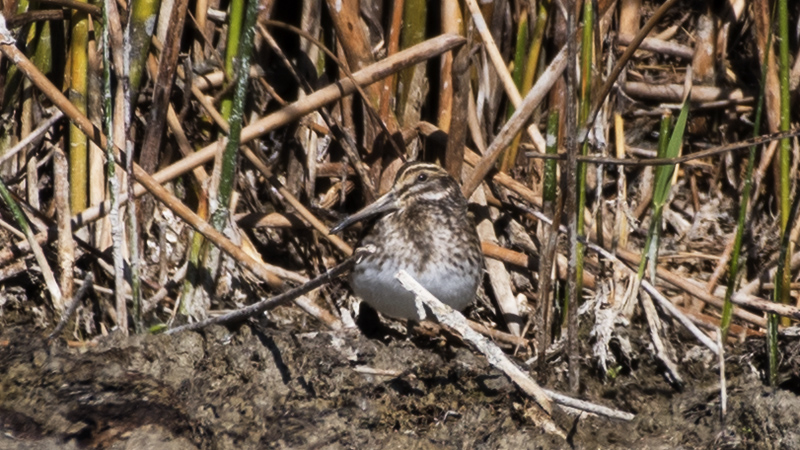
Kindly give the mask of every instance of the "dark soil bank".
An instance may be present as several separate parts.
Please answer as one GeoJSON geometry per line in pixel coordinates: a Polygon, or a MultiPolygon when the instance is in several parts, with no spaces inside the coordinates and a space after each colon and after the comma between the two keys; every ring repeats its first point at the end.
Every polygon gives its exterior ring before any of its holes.
{"type": "MultiPolygon", "coordinates": [[[[651,361],[640,361],[638,369],[602,383],[594,372],[586,370],[581,398],[638,414],[631,423],[558,411],[554,417],[570,439],[545,435],[533,424],[527,411],[535,406],[505,378],[467,348],[442,341],[375,340],[353,332],[299,334],[259,325],[245,325],[234,330],[218,327],[171,336],[114,337],[85,348],[69,348],[62,341],[47,344],[40,333],[14,327],[3,330],[0,343],[0,449],[98,448],[121,449],[245,449],[268,448],[326,449],[534,449],[567,448],[610,449],[735,448],[800,449],[800,402],[797,396],[797,371],[785,374],[782,389],[764,388],[758,372],[758,358],[751,353],[728,356],[728,424],[723,428],[719,418],[720,394],[716,358],[696,348],[685,354],[681,365],[687,384],[682,393],[669,387],[651,361]]],[[[565,385],[558,361],[550,378],[557,390],[565,385]]],[[[798,354],[796,341],[784,346],[784,363],[798,354]]]]}

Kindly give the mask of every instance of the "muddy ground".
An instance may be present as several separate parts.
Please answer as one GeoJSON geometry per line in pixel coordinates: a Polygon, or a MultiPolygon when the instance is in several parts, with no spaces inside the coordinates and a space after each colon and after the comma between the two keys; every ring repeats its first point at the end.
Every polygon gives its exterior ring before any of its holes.
{"type": "MultiPolygon", "coordinates": [[[[672,343],[679,351],[679,366],[686,383],[682,392],[670,386],[648,353],[646,339],[631,339],[640,357],[613,379],[602,379],[588,359],[583,374],[581,398],[637,414],[630,423],[557,411],[554,417],[569,439],[543,434],[529,418],[534,404],[482,358],[453,340],[398,336],[369,338],[355,330],[332,332],[269,322],[250,322],[231,328],[215,326],[198,333],[125,337],[114,335],[97,340],[93,345],[75,346],[62,339],[46,342],[47,331],[26,320],[8,321],[6,316],[0,340],[0,449],[100,448],[115,449],[346,449],[534,449],[581,448],[624,449],[721,448],[800,449],[800,363],[800,341],[784,338],[781,386],[775,390],[764,386],[762,377],[763,359],[762,342],[757,340],[734,346],[740,350],[727,356],[728,410],[725,427],[720,420],[720,393],[716,359],[689,341],[672,343]]],[[[558,357],[551,364],[548,387],[566,391],[565,363],[558,357]]],[[[631,336],[647,336],[634,323],[631,336]]]]}

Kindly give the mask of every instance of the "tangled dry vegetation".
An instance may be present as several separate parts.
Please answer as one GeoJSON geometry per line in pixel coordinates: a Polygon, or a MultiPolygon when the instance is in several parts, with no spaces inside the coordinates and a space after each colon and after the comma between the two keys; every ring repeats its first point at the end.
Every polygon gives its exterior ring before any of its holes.
{"type": "MultiPolygon", "coordinates": [[[[113,334],[170,333],[263,318],[301,331],[342,330],[363,322],[342,278],[357,234],[329,235],[329,226],[387,190],[404,160],[436,161],[464,184],[483,244],[486,274],[478,302],[467,311],[471,326],[537,373],[538,381],[578,393],[582,384],[631,375],[646,358],[675,390],[687,387],[685,355],[699,348],[716,355],[706,369],[724,373],[725,352],[742,352],[744,341],[766,343],[771,331],[788,340],[800,315],[793,282],[800,259],[791,250],[800,228],[795,214],[798,146],[795,134],[800,63],[797,29],[800,3],[733,0],[722,2],[602,0],[596,4],[566,1],[375,1],[195,0],[86,3],[67,0],[0,0],[1,171],[3,184],[0,317],[6,327],[35,327],[59,343],[80,347],[95,345],[113,334]],[[741,220],[741,251],[737,244],[737,220],[741,220]],[[689,120],[680,121],[685,99],[689,120]],[[730,303],[732,320],[722,317],[730,303]]],[[[764,383],[798,389],[798,374],[788,355],[773,362],[763,348],[756,370],[764,383]]]]}

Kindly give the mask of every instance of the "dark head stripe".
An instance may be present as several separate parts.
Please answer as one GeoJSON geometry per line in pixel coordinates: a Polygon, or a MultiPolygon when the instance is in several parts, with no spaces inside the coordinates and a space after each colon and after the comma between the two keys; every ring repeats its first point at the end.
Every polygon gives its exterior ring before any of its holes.
{"type": "Polygon", "coordinates": [[[396,174],[395,183],[400,180],[406,178],[412,174],[416,174],[418,172],[432,172],[441,173],[442,169],[440,167],[430,163],[422,162],[411,162],[413,163],[408,163],[401,167],[396,174]]]}
{"type": "Polygon", "coordinates": [[[438,176],[430,181],[423,183],[411,183],[401,186],[396,195],[402,204],[410,199],[423,199],[428,194],[433,192],[442,193],[445,197],[460,196],[461,190],[452,178],[443,176],[438,176]]]}

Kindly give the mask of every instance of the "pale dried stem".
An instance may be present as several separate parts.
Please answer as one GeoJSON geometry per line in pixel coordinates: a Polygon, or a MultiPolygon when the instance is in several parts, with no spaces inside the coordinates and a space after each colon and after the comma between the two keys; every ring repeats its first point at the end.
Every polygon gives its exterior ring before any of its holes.
{"type": "MultiPolygon", "coordinates": [[[[685,92],[683,84],[675,84],[657,85],[641,82],[626,82],[623,87],[626,94],[638,98],[657,101],[677,103],[682,101],[685,92]]],[[[691,102],[711,102],[721,100],[741,100],[746,97],[742,90],[737,88],[732,90],[709,86],[694,86],[691,92],[691,102]]]]}
{"type": "Polygon", "coordinates": [[[195,31],[201,35],[200,39],[196,40],[194,44],[194,60],[198,62],[204,60],[203,46],[208,39],[204,32],[207,22],[208,0],[197,0],[195,7],[195,17],[196,29],[195,31]]]}
{"type": "Polygon", "coordinates": [[[480,323],[469,320],[468,321],[469,326],[474,330],[494,340],[518,347],[525,348],[530,345],[530,341],[522,337],[503,332],[502,331],[487,327],[480,323]]]}
{"type": "MultiPolygon", "coordinates": [[[[638,49],[649,51],[660,54],[678,57],[685,59],[691,59],[695,52],[691,47],[676,43],[655,38],[645,38],[640,45],[638,49]]],[[[627,45],[631,43],[633,39],[633,35],[624,34],[620,34],[617,42],[621,45],[627,45]]]]}
{"type": "MultiPolygon", "coordinates": [[[[621,0],[620,5],[619,28],[620,38],[623,36],[632,36],[638,32],[641,16],[641,8],[642,0],[621,0]]],[[[630,40],[627,42],[619,42],[622,44],[629,44],[630,40]]]]}
{"type": "Polygon", "coordinates": [[[9,223],[0,219],[0,228],[2,228],[13,234],[15,236],[20,239],[25,239],[25,235],[15,227],[9,223]]]}
{"type": "Polygon", "coordinates": [[[71,218],[71,212],[69,198],[69,178],[67,157],[61,147],[55,147],[53,158],[54,182],[54,200],[56,204],[58,236],[57,247],[60,286],[63,297],[72,298],[73,290],[73,269],[75,257],[74,252],[75,246],[70,222],[71,218]]]}
{"type": "MultiPolygon", "coordinates": [[[[440,67],[439,111],[437,115],[440,128],[449,132],[449,130],[454,109],[454,76],[461,75],[453,72],[453,67],[455,54],[451,52],[443,55],[440,67]]],[[[464,26],[462,14],[458,0],[445,0],[441,2],[441,28],[444,33],[464,34],[464,26]]],[[[468,47],[461,50],[464,51],[469,51],[468,47]]]]}
{"type": "Polygon", "coordinates": [[[703,83],[708,84],[712,84],[715,77],[715,62],[717,54],[716,49],[717,35],[716,18],[712,17],[710,7],[706,7],[706,13],[700,15],[697,20],[695,34],[695,51],[693,57],[691,66],[693,69],[693,81],[699,84],[703,83]]]}
{"type": "MultiPolygon", "coordinates": [[[[530,260],[529,256],[523,253],[502,247],[492,242],[482,241],[481,243],[483,252],[486,257],[494,259],[523,268],[532,269],[533,265],[530,260]]],[[[594,289],[596,286],[596,280],[595,276],[587,271],[583,271],[582,285],[589,289],[594,289]]],[[[560,255],[557,261],[558,276],[561,280],[566,279],[567,266],[568,261],[560,255]]]]}
{"type": "MultiPolygon", "coordinates": [[[[400,271],[396,277],[404,287],[415,294],[417,301],[431,310],[438,321],[456,331],[486,356],[490,364],[500,370],[527,394],[531,396],[536,402],[548,415],[552,414],[552,402],[568,407],[623,420],[631,420],[636,416],[632,414],[573,399],[564,395],[543,389],[514,363],[506,356],[504,352],[490,341],[473,330],[464,316],[443,303],[431,294],[408,274],[404,271],[400,271]]],[[[564,436],[548,416],[546,422],[540,423],[547,431],[564,436]]]]}
{"type": "MultiPolygon", "coordinates": [[[[513,335],[520,336],[523,325],[518,303],[511,288],[511,279],[507,269],[501,261],[494,259],[486,259],[485,263],[486,269],[495,299],[507,328],[513,335]]],[[[481,241],[487,241],[496,245],[498,242],[491,216],[481,217],[476,228],[481,241]]],[[[482,187],[473,194],[472,199],[487,210],[492,209],[487,207],[486,196],[482,187]]]]}
{"type": "MultiPolygon", "coordinates": [[[[225,74],[220,70],[206,74],[194,76],[192,82],[193,94],[195,87],[200,92],[210,89],[221,87],[225,82],[225,74]]],[[[249,76],[252,78],[257,78],[263,76],[263,72],[256,66],[251,66],[249,76]]],[[[182,67],[178,66],[177,71],[178,76],[185,80],[186,78],[182,67]]]]}

